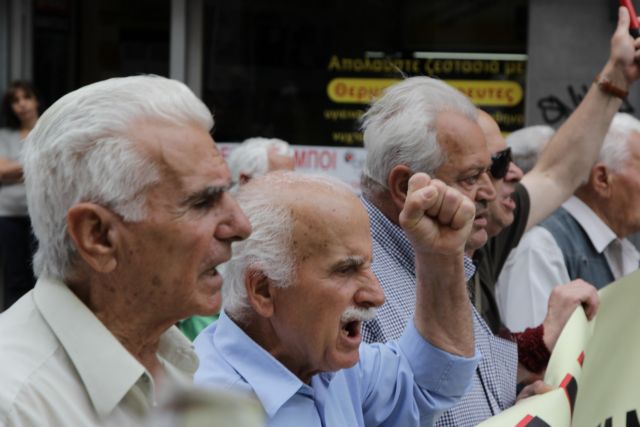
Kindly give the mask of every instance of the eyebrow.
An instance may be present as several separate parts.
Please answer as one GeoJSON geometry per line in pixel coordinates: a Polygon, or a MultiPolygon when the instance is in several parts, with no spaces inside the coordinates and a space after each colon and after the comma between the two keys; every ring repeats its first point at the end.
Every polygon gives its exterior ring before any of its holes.
{"type": "Polygon", "coordinates": [[[458,176],[461,177],[466,177],[475,175],[480,174],[486,172],[490,169],[491,165],[492,164],[490,164],[486,166],[477,165],[477,164],[467,168],[460,172],[458,176]]]}
{"type": "Polygon", "coordinates": [[[208,200],[218,198],[223,192],[229,191],[231,184],[227,184],[223,186],[209,186],[199,191],[188,196],[183,200],[181,204],[187,206],[191,205],[196,204],[204,200],[208,200]]]}
{"type": "Polygon", "coordinates": [[[365,259],[361,256],[348,256],[348,257],[337,262],[333,267],[333,271],[337,271],[346,269],[351,268],[356,268],[361,266],[365,264],[365,259]]]}

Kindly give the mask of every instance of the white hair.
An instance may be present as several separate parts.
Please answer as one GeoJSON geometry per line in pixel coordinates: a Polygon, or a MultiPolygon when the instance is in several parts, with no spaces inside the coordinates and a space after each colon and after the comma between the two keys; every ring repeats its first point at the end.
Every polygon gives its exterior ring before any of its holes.
{"type": "Polygon", "coordinates": [[[67,232],[66,214],[76,203],[91,202],[105,206],[129,221],[139,221],[145,217],[145,190],[160,179],[160,172],[153,163],[136,149],[136,144],[129,139],[134,121],[147,118],[178,125],[195,124],[209,131],[213,126],[213,119],[207,107],[183,83],[156,76],[137,76],[111,79],[85,86],[60,98],[40,118],[24,144],[24,171],[29,211],[34,232],[38,240],[38,249],[34,259],[34,270],[37,276],[44,274],[63,279],[76,258],[75,248],[67,232]]]}
{"type": "Polygon", "coordinates": [[[506,143],[511,149],[514,163],[525,173],[529,172],[535,165],[542,149],[545,145],[554,135],[555,131],[552,127],[544,125],[527,126],[510,134],[506,138],[506,143]]]}
{"type": "Polygon", "coordinates": [[[369,187],[376,183],[385,189],[389,173],[396,165],[406,165],[414,172],[424,172],[432,174],[447,160],[437,141],[437,133],[435,122],[439,114],[448,111],[455,111],[475,122],[477,117],[476,108],[467,97],[442,81],[422,76],[408,78],[386,89],[382,97],[375,101],[362,118],[362,129],[367,156],[363,169],[363,186],[369,187]]]}
{"type": "Polygon", "coordinates": [[[272,138],[254,137],[246,140],[232,152],[228,159],[228,163],[234,188],[239,184],[240,175],[244,174],[254,178],[265,174],[269,171],[268,156],[270,150],[275,149],[277,154],[289,157],[293,157],[294,153],[288,143],[280,139],[272,138]]]}
{"type": "Polygon", "coordinates": [[[305,175],[294,172],[279,171],[262,176],[240,187],[236,199],[252,226],[252,234],[245,240],[232,243],[232,259],[225,264],[222,292],[223,309],[237,321],[243,321],[250,309],[245,286],[245,277],[248,272],[259,271],[281,288],[289,286],[296,280],[294,275],[297,262],[297,258],[293,246],[294,221],[292,211],[297,198],[282,196],[290,193],[293,186],[297,185],[306,188],[312,185],[321,187],[334,192],[339,191],[353,195],[351,188],[337,179],[325,176],[305,175]]]}
{"type": "Polygon", "coordinates": [[[629,114],[623,113],[617,113],[614,117],[604,141],[602,148],[599,155],[598,162],[602,163],[609,169],[615,171],[622,169],[629,155],[629,149],[630,137],[632,133],[640,133],[640,120],[629,114]]]}

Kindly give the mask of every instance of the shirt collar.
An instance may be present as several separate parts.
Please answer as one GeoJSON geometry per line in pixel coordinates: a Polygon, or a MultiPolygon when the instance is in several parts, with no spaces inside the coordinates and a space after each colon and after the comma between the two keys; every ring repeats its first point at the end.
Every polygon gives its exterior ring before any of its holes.
{"type": "Polygon", "coordinates": [[[583,201],[573,195],[561,206],[570,213],[583,229],[589,238],[595,249],[601,254],[611,242],[617,238],[615,234],[583,201]]]}
{"type": "MultiPolygon", "coordinates": [[[[103,417],[110,414],[141,376],[146,374],[151,377],[143,366],[134,358],[88,308],[77,297],[63,282],[50,278],[39,278],[34,290],[34,298],[36,306],[65,350],[76,369],[99,416],[103,417]]],[[[158,354],[171,363],[175,364],[185,375],[192,377],[197,367],[197,358],[188,340],[180,335],[178,329],[172,328],[160,338],[158,354]]]]}
{"type": "Polygon", "coordinates": [[[213,340],[220,353],[225,359],[251,387],[257,396],[269,417],[272,418],[281,407],[302,388],[309,389],[306,385],[283,365],[250,337],[232,320],[223,311],[216,323],[213,340]]]}

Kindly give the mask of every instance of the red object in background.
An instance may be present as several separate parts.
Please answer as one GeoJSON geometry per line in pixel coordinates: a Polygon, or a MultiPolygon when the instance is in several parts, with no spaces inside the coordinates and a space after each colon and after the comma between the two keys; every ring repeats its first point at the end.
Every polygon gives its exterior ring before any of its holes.
{"type": "Polygon", "coordinates": [[[640,26],[635,9],[631,0],[620,0],[620,6],[626,7],[629,12],[630,18],[629,32],[634,38],[638,38],[640,35],[640,26]]]}

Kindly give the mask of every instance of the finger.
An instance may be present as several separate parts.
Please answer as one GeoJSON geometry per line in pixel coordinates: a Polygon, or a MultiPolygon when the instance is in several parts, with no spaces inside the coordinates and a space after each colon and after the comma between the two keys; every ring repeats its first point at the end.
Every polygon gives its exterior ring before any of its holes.
{"type": "Polygon", "coordinates": [[[424,173],[414,173],[410,178],[408,184],[407,195],[421,188],[425,187],[429,185],[431,181],[431,179],[428,174],[424,173]]]}
{"type": "Polygon", "coordinates": [[[440,213],[447,190],[447,186],[442,181],[436,180],[432,180],[430,184],[437,189],[438,195],[438,199],[434,200],[433,205],[426,210],[427,215],[433,218],[437,218],[440,213]]]}
{"type": "Polygon", "coordinates": [[[588,320],[592,320],[597,313],[599,306],[600,302],[599,295],[594,287],[590,286],[590,290],[587,295],[582,304],[586,314],[588,320]]]}
{"type": "Polygon", "coordinates": [[[460,197],[460,203],[451,221],[450,226],[452,229],[457,230],[464,228],[466,226],[471,224],[476,214],[475,205],[470,199],[463,195],[459,192],[454,189],[460,197]]]}
{"type": "Polygon", "coordinates": [[[552,390],[553,388],[541,380],[537,380],[532,384],[533,392],[534,395],[537,395],[546,393],[552,390]]]}
{"type": "Polygon", "coordinates": [[[546,384],[542,380],[538,380],[524,387],[517,397],[517,402],[527,398],[536,395],[546,393],[554,389],[552,387],[546,384]]]}
{"type": "Polygon", "coordinates": [[[444,192],[442,205],[439,213],[437,217],[438,220],[441,224],[450,225],[452,221],[462,202],[462,198],[460,194],[452,188],[446,188],[444,192]]]}
{"type": "Polygon", "coordinates": [[[568,284],[557,288],[558,292],[559,304],[566,304],[572,308],[580,304],[582,305],[586,315],[589,320],[593,318],[597,312],[599,305],[599,296],[595,287],[589,283],[581,279],[576,279],[568,284]]]}
{"type": "Polygon", "coordinates": [[[628,10],[624,7],[619,7],[618,22],[616,29],[614,34],[619,35],[627,34],[629,27],[630,19],[628,10]]]}
{"type": "Polygon", "coordinates": [[[438,192],[436,187],[431,185],[419,188],[411,187],[411,180],[409,181],[410,187],[408,191],[404,206],[400,216],[400,225],[406,230],[413,228],[425,215],[425,210],[430,208],[438,199],[438,192]]]}

